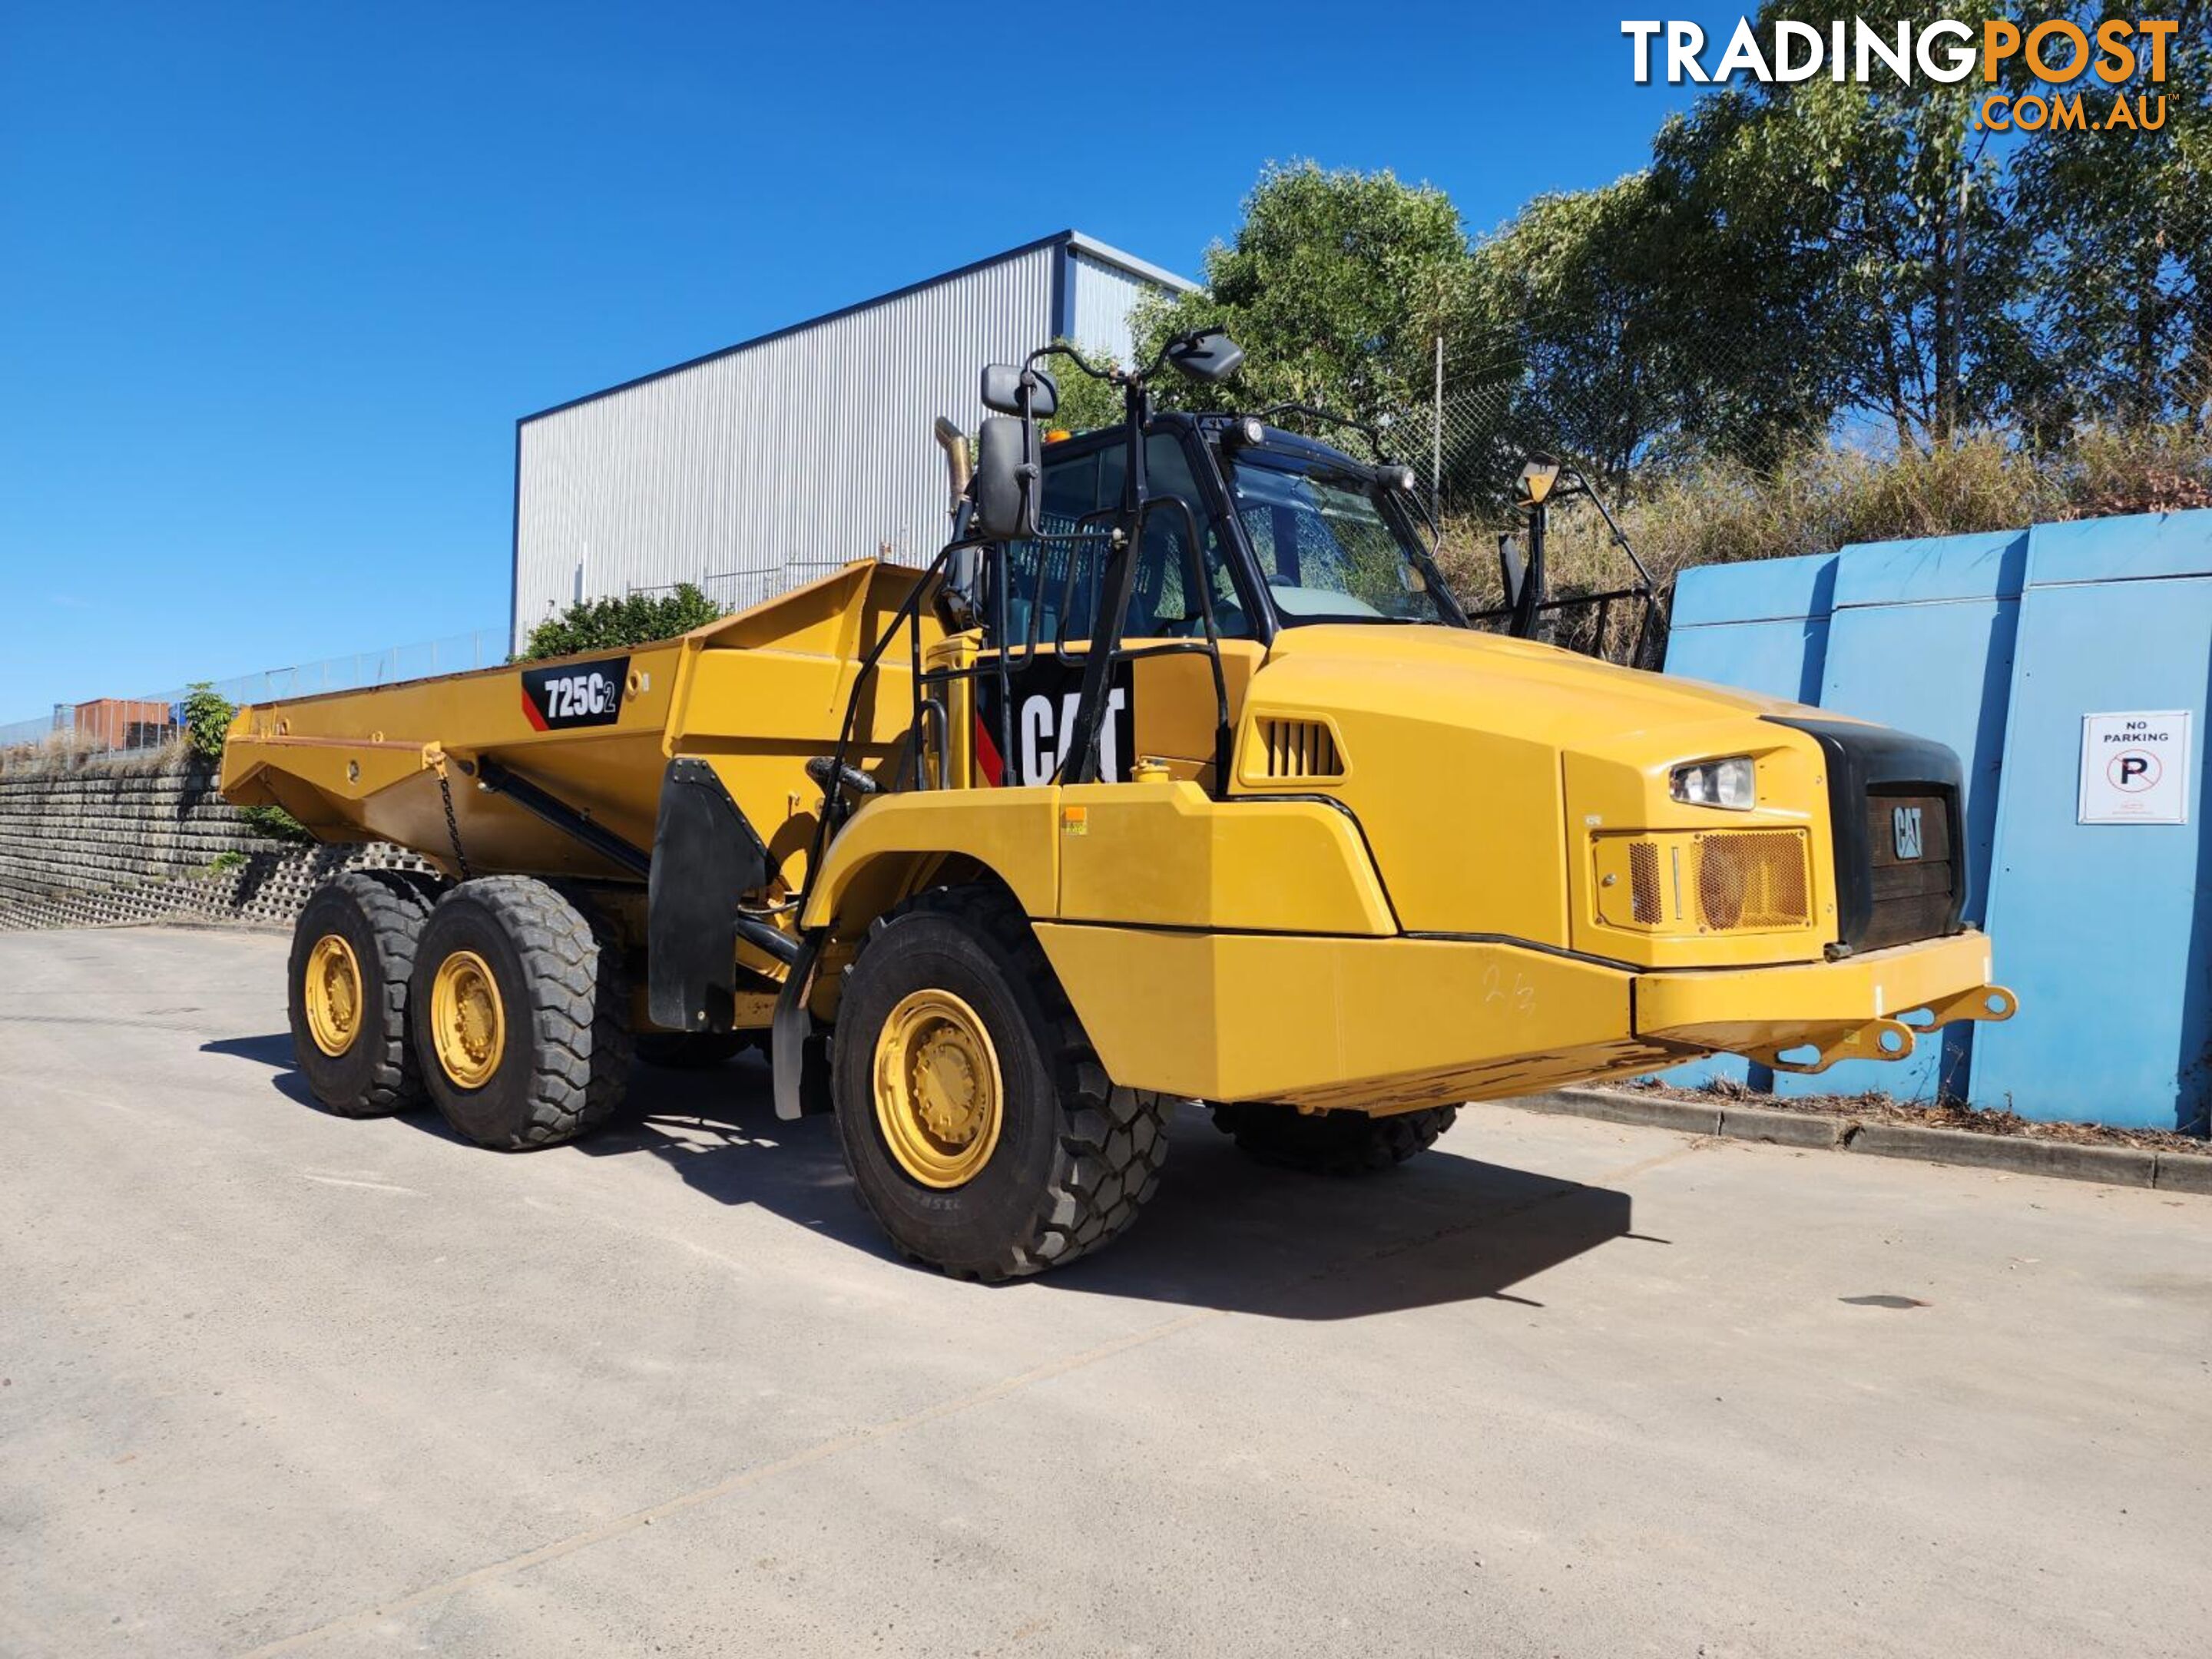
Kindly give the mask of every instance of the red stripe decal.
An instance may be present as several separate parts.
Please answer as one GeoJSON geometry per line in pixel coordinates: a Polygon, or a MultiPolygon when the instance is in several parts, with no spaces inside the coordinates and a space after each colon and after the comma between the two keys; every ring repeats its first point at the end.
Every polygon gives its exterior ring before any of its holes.
{"type": "Polygon", "coordinates": [[[977,768],[989,787],[1000,787],[1003,781],[1003,761],[991,738],[981,716],[979,713],[974,719],[974,734],[977,768]]]}
{"type": "Polygon", "coordinates": [[[520,688],[521,699],[526,717],[533,729],[541,732],[550,730],[545,720],[531,696],[526,684],[520,688]]]}

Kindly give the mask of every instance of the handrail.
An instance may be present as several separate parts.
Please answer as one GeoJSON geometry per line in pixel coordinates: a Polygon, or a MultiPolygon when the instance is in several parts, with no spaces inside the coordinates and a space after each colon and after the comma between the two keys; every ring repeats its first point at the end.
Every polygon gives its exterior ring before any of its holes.
{"type": "MultiPolygon", "coordinates": [[[[912,712],[908,727],[917,787],[928,788],[928,724],[933,716],[937,727],[938,788],[950,787],[950,716],[941,699],[927,695],[931,688],[989,674],[999,681],[1001,759],[1012,755],[1012,680],[1017,667],[1027,667],[1042,652],[1038,635],[1046,562],[1039,558],[1024,648],[1017,653],[1004,633],[1010,587],[1003,544],[994,562],[994,588],[1001,642],[989,659],[963,667],[926,668],[921,639],[921,606],[954,553],[994,544],[971,535],[950,541],[931,561],[856,665],[824,787],[823,804],[810,846],[808,870],[795,907],[802,914],[836,830],[850,813],[837,781],[847,769],[861,695],[891,641],[904,628],[912,657],[912,712]]],[[[1186,528],[1187,580],[1198,597],[1205,640],[1128,648],[1118,642],[1108,652],[1109,665],[1148,656],[1202,652],[1208,656],[1216,702],[1215,793],[1226,788],[1233,732],[1219,636],[1194,511],[1181,495],[1150,497],[1139,507],[1133,535],[1139,549],[1149,514],[1167,507],[1181,514],[1186,528]]],[[[1072,599],[1077,544],[1103,539],[1097,532],[1079,529],[1072,534],[1029,538],[1042,544],[1069,544],[1068,596],[1072,599]]],[[[1054,657],[1066,664],[1064,606],[1062,625],[1055,630],[1054,657]]],[[[1073,753],[1061,758],[1054,780],[1061,782],[1073,753]]]]}

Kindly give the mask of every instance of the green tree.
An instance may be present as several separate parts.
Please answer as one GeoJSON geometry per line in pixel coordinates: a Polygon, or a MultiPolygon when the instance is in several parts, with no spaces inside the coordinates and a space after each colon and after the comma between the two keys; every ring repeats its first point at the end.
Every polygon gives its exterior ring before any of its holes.
{"type": "Polygon", "coordinates": [[[1442,335],[1455,361],[1482,355],[1471,349],[1473,270],[1460,215],[1443,191],[1401,183],[1391,172],[1328,171],[1310,161],[1267,167],[1243,205],[1243,219],[1232,240],[1209,249],[1204,290],[1142,302],[1134,319],[1142,356],[1149,360],[1166,340],[1199,327],[1224,326],[1248,353],[1247,366],[1231,386],[1164,387],[1164,396],[1187,407],[1253,409],[1283,401],[1304,402],[1364,417],[1425,404],[1431,392],[1435,342],[1442,335]]]}
{"type": "MultiPolygon", "coordinates": [[[[211,682],[196,682],[188,686],[182,705],[186,751],[203,761],[220,764],[228,728],[236,712],[236,706],[215,690],[211,682]]],[[[280,806],[255,805],[239,808],[240,819],[257,832],[270,839],[297,844],[310,843],[316,838],[280,806]]],[[[235,859],[238,855],[224,854],[225,859],[235,859]]]]}
{"type": "MultiPolygon", "coordinates": [[[[2124,91],[2165,100],[2164,120],[2154,131],[2101,126],[2061,132],[2046,128],[2024,142],[2016,167],[2021,218],[2034,231],[2029,308],[2033,331],[2031,359],[2046,373],[2021,379],[2018,415],[2042,436],[2059,436],[2080,420],[2100,421],[2133,428],[2177,418],[2201,428],[2212,416],[2212,3],[2188,0],[2169,11],[2180,24],[2166,47],[2166,82],[2154,86],[2143,69],[2124,91]]],[[[2075,5],[2073,20],[2092,32],[2105,14],[2102,5],[2075,5]]],[[[2098,116],[2110,101],[2094,84],[2083,102],[2098,116]]]]}
{"type": "MultiPolygon", "coordinates": [[[[1063,358],[1047,359],[1041,366],[1053,376],[1060,394],[1057,413],[1042,423],[1048,428],[1080,433],[1118,423],[1123,418],[1123,400],[1120,388],[1081,372],[1063,358]]],[[[1118,366],[1109,355],[1062,337],[1054,341],[1055,344],[1076,347],[1089,363],[1102,368],[1118,366]]]]}
{"type": "Polygon", "coordinates": [[[189,752],[203,760],[220,763],[228,728],[236,712],[235,706],[215,690],[211,682],[194,682],[189,686],[182,703],[185,746],[189,752]]]}
{"type": "MultiPolygon", "coordinates": [[[[1755,283],[1787,260],[1791,291],[1806,303],[1783,310],[1802,331],[1801,347],[1821,369],[1801,391],[1808,414],[1826,398],[1886,422],[1901,447],[1946,443],[2004,406],[2003,370],[2020,360],[2019,318],[2024,283],[2024,239],[2012,212],[2007,173],[1975,117],[1988,88],[1977,77],[1946,85],[1918,76],[1901,84],[1877,64],[1869,84],[1828,78],[1733,87],[1708,96],[1692,118],[1662,134],[1659,149],[1693,228],[1699,257],[1684,268],[1699,279],[1684,291],[1684,323],[1717,352],[1727,348],[1742,289],[1714,285],[1714,276],[1755,283]]],[[[1763,40],[1779,19],[1810,23],[1825,36],[1831,21],[1856,17],[1850,8],[1814,0],[1769,0],[1756,19],[1763,40]]],[[[1970,25],[2021,9],[1987,0],[1954,0],[1941,13],[1970,25]]],[[[1893,40],[1897,21],[1929,21],[1935,9],[1864,19],[1893,40]]],[[[2016,58],[2006,68],[2014,90],[2027,72],[2016,58]]]]}
{"type": "Polygon", "coordinates": [[[627,647],[672,637],[719,619],[725,613],[694,584],[682,583],[667,593],[625,595],[581,601],[533,628],[520,658],[526,660],[627,647]]]}
{"type": "Polygon", "coordinates": [[[1476,306],[1487,335],[1504,348],[1497,362],[1512,386],[1508,425],[1519,450],[1558,449],[1578,457],[1616,479],[1683,422],[1682,374],[1670,325],[1675,297],[1669,282],[1673,222],[1655,198],[1652,174],[1644,172],[1599,190],[1540,196],[1474,249],[1476,306]]]}
{"type": "Polygon", "coordinates": [[[1851,392],[1836,332],[1844,325],[1839,263],[1826,249],[1825,212],[1806,216],[1803,196],[1777,183],[1775,151],[1791,149],[1756,100],[1734,88],[1705,97],[1686,116],[1670,118],[1655,139],[1646,204],[1666,220],[1665,235],[1648,239],[1656,289],[1644,318],[1645,336],[1664,344],[1679,429],[1677,448],[1766,468],[1825,431],[1851,392]]]}

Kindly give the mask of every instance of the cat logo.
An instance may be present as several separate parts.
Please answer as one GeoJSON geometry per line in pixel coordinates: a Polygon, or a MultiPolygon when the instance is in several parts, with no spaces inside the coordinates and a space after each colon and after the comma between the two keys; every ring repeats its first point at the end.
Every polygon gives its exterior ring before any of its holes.
{"type": "Polygon", "coordinates": [[[1917,806],[1899,806],[1893,810],[1893,828],[1895,854],[1899,860],[1919,860],[1923,853],[1923,810],[1917,806]]]}

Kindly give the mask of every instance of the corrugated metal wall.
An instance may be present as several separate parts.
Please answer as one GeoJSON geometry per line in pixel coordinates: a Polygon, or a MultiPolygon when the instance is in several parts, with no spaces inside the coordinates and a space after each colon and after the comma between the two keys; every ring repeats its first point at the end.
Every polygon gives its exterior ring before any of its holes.
{"type": "Polygon", "coordinates": [[[1134,358],[1129,314],[1139,300],[1157,289],[1154,283],[1078,248],[1070,250],[1069,279],[1072,285],[1072,337],[1079,346],[1099,351],[1125,364],[1134,358]]]}
{"type": "MultiPolygon", "coordinates": [[[[1051,335],[1057,244],[1047,244],[526,421],[519,428],[514,633],[518,647],[532,625],[578,599],[693,580],[726,605],[751,603],[891,542],[901,551],[933,550],[945,531],[943,464],[930,424],[941,413],[975,430],[983,413],[975,392],[982,364],[1017,358],[1051,335]]],[[[1100,317],[1115,304],[1104,266],[1086,282],[1100,317]]]]}

